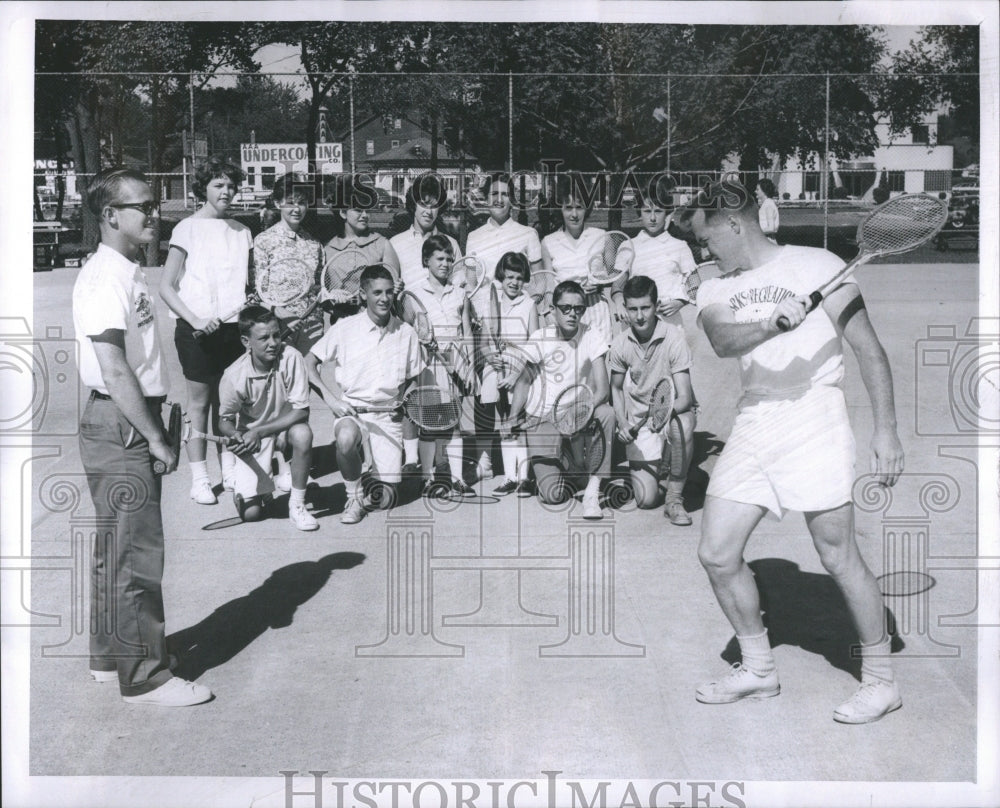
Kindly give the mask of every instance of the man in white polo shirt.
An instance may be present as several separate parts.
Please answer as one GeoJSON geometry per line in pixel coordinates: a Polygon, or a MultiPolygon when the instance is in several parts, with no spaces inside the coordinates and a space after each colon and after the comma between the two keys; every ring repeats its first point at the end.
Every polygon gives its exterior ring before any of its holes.
{"type": "Polygon", "coordinates": [[[172,676],[166,644],[161,583],[164,563],[164,541],[160,506],[161,480],[153,471],[153,460],[160,460],[169,472],[177,466],[177,456],[168,444],[159,414],[169,386],[154,315],[154,306],[144,274],[136,261],[141,247],[156,238],[152,225],[157,207],[143,174],[127,169],[109,169],[96,174],[88,188],[87,205],[99,220],[102,244],[80,272],[73,290],[73,322],[80,355],[79,368],[82,383],[92,390],[80,423],[80,452],[98,519],[115,525],[110,537],[95,541],[91,575],[90,671],[97,682],[118,681],[124,702],[183,707],[212,699],[209,688],[172,676]]]}
{"type": "MultiPolygon", "coordinates": [[[[413,328],[391,314],[394,297],[394,278],[384,266],[374,265],[366,268],[361,274],[361,292],[366,308],[358,314],[338,320],[312,348],[305,358],[310,383],[335,415],[334,433],[338,462],[347,490],[347,504],[340,520],[345,524],[355,524],[365,517],[366,511],[360,484],[365,461],[380,481],[393,486],[401,480],[402,418],[396,413],[358,413],[354,407],[391,405],[398,402],[407,387],[424,369],[419,341],[413,328]],[[328,384],[320,376],[320,364],[331,363],[334,372],[328,384]]],[[[392,500],[383,497],[383,508],[392,500]]]]}

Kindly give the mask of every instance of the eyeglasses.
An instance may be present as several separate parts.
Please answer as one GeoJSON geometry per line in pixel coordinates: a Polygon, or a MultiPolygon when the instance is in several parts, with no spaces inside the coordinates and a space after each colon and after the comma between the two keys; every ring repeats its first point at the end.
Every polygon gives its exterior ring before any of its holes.
{"type": "Polygon", "coordinates": [[[588,306],[584,305],[562,304],[556,304],[555,307],[564,315],[576,314],[578,316],[582,316],[585,312],[588,306]]]}
{"type": "Polygon", "coordinates": [[[151,215],[159,209],[159,205],[155,202],[151,201],[136,203],[121,203],[108,205],[116,209],[133,209],[141,212],[147,217],[151,215]]]}

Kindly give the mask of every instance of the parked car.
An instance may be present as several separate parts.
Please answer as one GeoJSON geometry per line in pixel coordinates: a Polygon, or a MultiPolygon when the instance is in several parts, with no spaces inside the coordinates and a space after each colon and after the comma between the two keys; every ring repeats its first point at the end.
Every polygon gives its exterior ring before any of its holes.
{"type": "Polygon", "coordinates": [[[944,227],[936,238],[935,243],[939,250],[948,250],[949,243],[955,239],[970,238],[978,241],[979,227],[979,188],[970,186],[959,186],[953,188],[949,200],[948,219],[944,227]]]}

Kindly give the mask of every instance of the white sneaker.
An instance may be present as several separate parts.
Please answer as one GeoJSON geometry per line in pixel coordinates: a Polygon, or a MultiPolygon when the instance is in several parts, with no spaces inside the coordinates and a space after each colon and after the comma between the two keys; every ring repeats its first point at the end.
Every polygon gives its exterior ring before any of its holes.
{"type": "Polygon", "coordinates": [[[279,474],[274,477],[273,480],[276,491],[282,493],[287,493],[291,491],[292,487],[292,479],[290,470],[279,474]]]}
{"type": "Polygon", "coordinates": [[[311,513],[306,508],[304,503],[293,503],[289,502],[289,519],[296,528],[303,531],[312,531],[319,529],[319,523],[311,513]]]}
{"type": "Polygon", "coordinates": [[[603,519],[603,513],[600,504],[598,494],[588,494],[583,497],[583,510],[582,515],[584,519],[593,520],[599,520],[603,519]]]}
{"type": "Polygon", "coordinates": [[[779,695],[780,689],[776,670],[762,676],[751,671],[740,662],[733,664],[729,673],[718,681],[705,684],[696,691],[696,701],[706,704],[722,704],[735,702],[745,698],[760,699],[779,695]]]}
{"type": "Polygon", "coordinates": [[[224,474],[222,481],[223,490],[232,492],[235,491],[236,480],[235,473],[224,474]]]}
{"type": "Polygon", "coordinates": [[[193,482],[190,491],[190,496],[196,503],[206,505],[212,505],[217,504],[217,499],[208,480],[204,479],[193,482]]]}
{"type": "Polygon", "coordinates": [[[214,697],[210,689],[199,684],[175,677],[173,677],[161,686],[147,693],[134,696],[122,696],[123,701],[132,704],[147,704],[156,706],[173,707],[191,706],[208,701],[214,697]]]}
{"type": "Polygon", "coordinates": [[[364,503],[360,497],[355,497],[347,503],[341,517],[342,524],[355,524],[361,521],[365,517],[367,512],[364,503]]]}
{"type": "Polygon", "coordinates": [[[876,679],[862,683],[854,695],[835,709],[833,716],[835,721],[848,724],[858,724],[874,722],[902,706],[901,696],[897,683],[876,679]]]}
{"type": "Polygon", "coordinates": [[[89,672],[93,680],[99,683],[106,683],[118,680],[117,670],[113,670],[109,671],[90,669],[89,672]]]}

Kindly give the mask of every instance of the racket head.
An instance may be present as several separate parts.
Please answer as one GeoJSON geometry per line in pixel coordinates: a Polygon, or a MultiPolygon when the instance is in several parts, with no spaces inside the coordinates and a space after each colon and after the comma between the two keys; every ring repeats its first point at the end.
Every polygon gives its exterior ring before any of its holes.
{"type": "Polygon", "coordinates": [[[273,262],[267,274],[267,287],[263,289],[259,281],[256,290],[259,300],[268,307],[274,309],[288,306],[304,297],[314,286],[317,268],[298,258],[286,257],[273,262]]]}
{"type": "Polygon", "coordinates": [[[600,421],[595,418],[591,418],[584,428],[580,436],[583,456],[581,465],[588,474],[594,474],[599,472],[604,461],[607,449],[606,437],[600,421]]]}
{"type": "Polygon", "coordinates": [[[574,384],[561,391],[554,401],[551,412],[552,422],[559,433],[565,436],[574,435],[581,431],[592,418],[596,405],[594,394],[585,384],[574,384]]]}
{"type": "Polygon", "coordinates": [[[480,290],[486,281],[487,273],[485,265],[476,255],[469,255],[459,259],[452,264],[449,276],[449,282],[454,286],[464,286],[466,295],[470,297],[480,290]]]}
{"type": "Polygon", "coordinates": [[[630,272],[635,258],[635,250],[630,238],[624,233],[620,231],[608,231],[595,246],[588,258],[588,278],[594,285],[609,285],[630,272]]]}
{"type": "Polygon", "coordinates": [[[343,290],[355,295],[360,287],[360,277],[361,273],[368,263],[365,255],[359,250],[350,248],[345,250],[335,252],[327,258],[324,264],[322,275],[322,286],[326,292],[332,292],[336,290],[343,290]]]}
{"type": "Polygon", "coordinates": [[[403,401],[403,408],[409,418],[420,428],[432,432],[447,431],[453,429],[458,425],[461,415],[461,400],[455,391],[447,388],[443,390],[435,385],[420,385],[410,390],[403,401]]]}
{"type": "Polygon", "coordinates": [[[480,297],[483,298],[480,304],[484,311],[479,318],[485,335],[491,340],[495,349],[499,348],[501,321],[501,313],[498,289],[495,283],[489,283],[480,297]]]}
{"type": "Polygon", "coordinates": [[[674,408],[675,390],[672,380],[668,377],[664,377],[654,387],[650,397],[648,418],[647,422],[651,431],[660,432],[669,420],[674,408]]]}
{"type": "Polygon", "coordinates": [[[554,289],[556,284],[554,271],[550,270],[541,269],[531,272],[531,277],[524,287],[524,291],[538,303],[542,301],[546,295],[551,293],[554,289]]]}
{"type": "Polygon", "coordinates": [[[427,310],[417,296],[408,291],[403,291],[395,301],[396,314],[402,321],[414,328],[421,343],[431,343],[434,339],[434,333],[427,310]]]}
{"type": "Polygon", "coordinates": [[[176,402],[170,403],[167,421],[167,435],[168,443],[175,454],[179,455],[183,441],[183,434],[185,422],[183,411],[181,405],[176,402]]]}
{"type": "Polygon", "coordinates": [[[689,300],[693,303],[697,303],[697,297],[700,286],[705,279],[712,277],[717,277],[721,272],[715,261],[708,261],[698,264],[694,269],[685,279],[685,291],[689,300]]]}
{"type": "Polygon", "coordinates": [[[871,211],[858,226],[857,240],[861,253],[873,256],[886,256],[910,251],[933,238],[947,222],[948,208],[946,201],[924,194],[906,194],[891,199],[871,211]]]}

